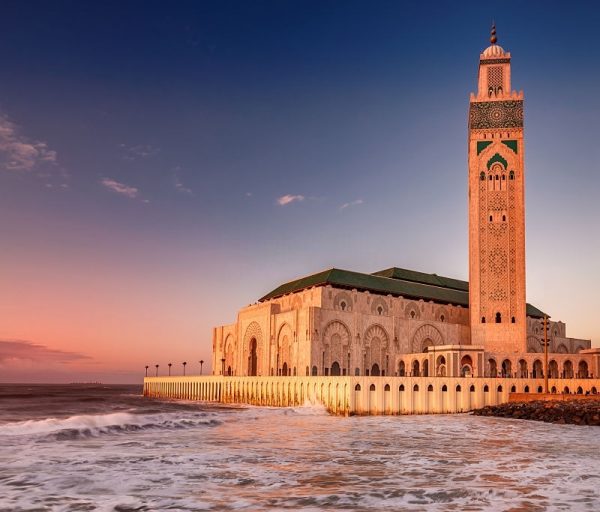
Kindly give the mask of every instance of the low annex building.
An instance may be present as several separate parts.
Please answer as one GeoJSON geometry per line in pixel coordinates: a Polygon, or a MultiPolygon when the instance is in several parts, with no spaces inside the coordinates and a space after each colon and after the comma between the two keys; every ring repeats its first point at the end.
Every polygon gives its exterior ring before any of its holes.
{"type": "MultiPolygon", "coordinates": [[[[240,310],[235,323],[215,328],[213,334],[213,374],[225,376],[319,376],[477,377],[540,378],[544,375],[543,312],[526,302],[525,237],[524,94],[511,88],[511,54],[497,44],[496,30],[493,26],[489,47],[479,55],[478,92],[470,94],[468,130],[469,282],[398,268],[368,274],[337,269],[326,270],[282,285],[253,304],[240,310]]],[[[548,377],[571,379],[597,377],[600,373],[600,349],[591,349],[591,340],[568,338],[565,323],[550,321],[548,377]]]]}

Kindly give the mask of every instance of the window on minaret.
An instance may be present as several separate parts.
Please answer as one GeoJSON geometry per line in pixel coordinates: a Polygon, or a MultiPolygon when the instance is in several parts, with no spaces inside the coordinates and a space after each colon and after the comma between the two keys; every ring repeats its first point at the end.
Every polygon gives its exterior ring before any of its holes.
{"type": "Polygon", "coordinates": [[[488,95],[492,97],[492,94],[497,95],[502,93],[503,77],[503,70],[501,66],[491,66],[487,68],[488,86],[488,95]]]}
{"type": "Polygon", "coordinates": [[[481,321],[482,323],[486,323],[486,321],[485,317],[482,317],[481,321]]]}
{"type": "Polygon", "coordinates": [[[480,177],[481,181],[485,181],[485,172],[481,172],[480,177]]]}
{"type": "Polygon", "coordinates": [[[496,323],[501,323],[501,313],[499,312],[497,312],[495,318],[496,323]]]}
{"type": "Polygon", "coordinates": [[[506,215],[503,215],[502,217],[502,221],[505,222],[506,220],[506,215]]]}
{"type": "Polygon", "coordinates": [[[510,171],[509,176],[509,180],[514,180],[515,176],[515,175],[514,171],[510,171]]]}

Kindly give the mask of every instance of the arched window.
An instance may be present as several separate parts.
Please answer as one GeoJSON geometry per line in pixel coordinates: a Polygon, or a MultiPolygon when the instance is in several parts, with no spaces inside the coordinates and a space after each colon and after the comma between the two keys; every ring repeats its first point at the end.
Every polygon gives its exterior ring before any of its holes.
{"type": "Polygon", "coordinates": [[[503,215],[502,217],[502,221],[505,222],[506,222],[506,215],[503,215]]]}
{"type": "Polygon", "coordinates": [[[502,180],[505,181],[506,179],[506,175],[503,174],[502,176],[502,180]]]}
{"type": "Polygon", "coordinates": [[[360,384],[356,384],[355,389],[355,391],[361,391],[361,387],[360,384]]]}
{"type": "Polygon", "coordinates": [[[489,221],[492,222],[493,221],[493,217],[491,214],[489,217],[489,221]]]}
{"type": "Polygon", "coordinates": [[[381,316],[383,312],[383,310],[382,306],[378,306],[377,309],[378,314],[381,316]]]}
{"type": "Polygon", "coordinates": [[[511,318],[511,323],[514,323],[512,324],[516,323],[516,320],[514,316],[511,318]]]}
{"type": "Polygon", "coordinates": [[[493,180],[493,176],[491,175],[489,175],[489,181],[492,181],[493,180]]]}
{"type": "Polygon", "coordinates": [[[447,392],[447,386],[445,385],[443,385],[442,390],[442,392],[447,392]]]}
{"type": "Polygon", "coordinates": [[[345,301],[341,301],[343,302],[340,302],[340,307],[342,311],[346,311],[345,310],[347,306],[345,301]]]}
{"type": "Polygon", "coordinates": [[[482,317],[481,322],[482,323],[486,323],[486,321],[485,317],[482,317]]]}
{"type": "Polygon", "coordinates": [[[404,392],[405,390],[405,388],[403,384],[402,383],[399,387],[399,392],[404,392]]]}
{"type": "Polygon", "coordinates": [[[371,384],[370,387],[370,391],[376,391],[376,387],[375,384],[371,384]]]}
{"type": "Polygon", "coordinates": [[[442,314],[440,317],[440,321],[443,322],[445,321],[445,316],[442,314]]]}
{"type": "Polygon", "coordinates": [[[510,171],[509,176],[509,180],[513,180],[515,179],[515,175],[514,171],[510,171]]]}
{"type": "Polygon", "coordinates": [[[486,384],[484,387],[484,392],[487,392],[485,393],[489,392],[489,386],[486,384]]]}
{"type": "Polygon", "coordinates": [[[390,385],[388,384],[386,384],[384,388],[384,391],[389,392],[390,390],[390,385]]]}
{"type": "Polygon", "coordinates": [[[497,323],[501,323],[501,313],[499,312],[497,312],[495,318],[495,322],[497,323]]]}
{"type": "Polygon", "coordinates": [[[480,174],[480,179],[481,181],[485,181],[485,172],[482,171],[480,174]]]}

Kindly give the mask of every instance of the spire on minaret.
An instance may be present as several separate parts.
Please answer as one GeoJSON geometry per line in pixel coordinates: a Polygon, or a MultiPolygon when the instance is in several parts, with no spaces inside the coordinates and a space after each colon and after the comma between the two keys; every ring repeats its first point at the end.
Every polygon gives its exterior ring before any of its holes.
{"type": "Polygon", "coordinates": [[[491,44],[493,45],[497,43],[496,29],[495,22],[492,23],[492,24],[490,40],[491,44]]]}

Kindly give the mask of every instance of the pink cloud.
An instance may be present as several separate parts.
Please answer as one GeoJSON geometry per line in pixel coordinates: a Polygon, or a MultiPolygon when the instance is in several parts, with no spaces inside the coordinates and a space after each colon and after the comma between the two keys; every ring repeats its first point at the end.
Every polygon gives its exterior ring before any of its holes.
{"type": "Polygon", "coordinates": [[[281,205],[279,206],[284,206],[289,204],[293,202],[300,202],[304,200],[306,198],[302,195],[293,195],[287,194],[283,196],[282,196],[277,199],[277,204],[281,205]]]}
{"type": "Polygon", "coordinates": [[[135,187],[131,186],[125,184],[109,178],[103,178],[100,182],[103,186],[116,193],[123,195],[132,199],[137,198],[139,194],[139,189],[135,187]]]}

